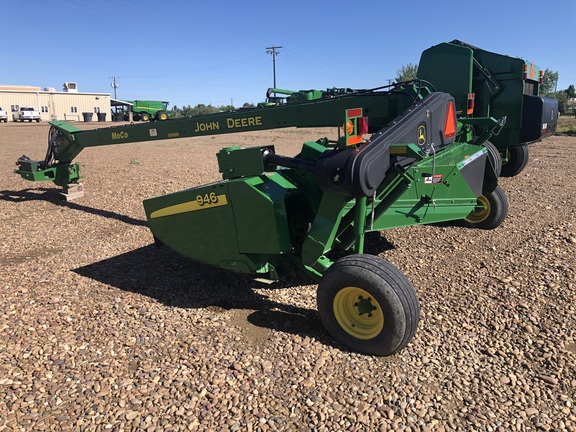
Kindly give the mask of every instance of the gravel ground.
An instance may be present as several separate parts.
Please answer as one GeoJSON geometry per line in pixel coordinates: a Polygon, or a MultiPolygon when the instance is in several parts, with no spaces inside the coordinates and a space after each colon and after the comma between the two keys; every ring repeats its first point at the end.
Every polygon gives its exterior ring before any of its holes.
{"type": "Polygon", "coordinates": [[[400,268],[413,282],[421,303],[421,323],[413,341],[395,357],[377,358],[348,351],[328,337],[316,312],[315,287],[303,275],[294,275],[279,284],[263,285],[246,277],[192,262],[164,248],[156,250],[146,224],[141,200],[219,179],[215,153],[223,146],[275,143],[279,154],[294,155],[304,141],[334,133],[330,130],[292,129],[86,149],[77,159],[82,163],[86,196],[75,202],[59,201],[54,184],[27,182],[12,173],[16,159],[24,153],[35,159],[44,156],[48,129],[47,124],[0,125],[0,219],[3,223],[0,255],[0,430],[106,430],[299,431],[372,430],[443,431],[576,430],[576,318],[574,300],[576,288],[576,176],[571,174],[576,137],[556,136],[532,146],[530,164],[519,176],[501,181],[510,203],[510,214],[502,226],[490,232],[453,227],[415,227],[390,230],[368,237],[367,252],[383,256],[400,268]]]}

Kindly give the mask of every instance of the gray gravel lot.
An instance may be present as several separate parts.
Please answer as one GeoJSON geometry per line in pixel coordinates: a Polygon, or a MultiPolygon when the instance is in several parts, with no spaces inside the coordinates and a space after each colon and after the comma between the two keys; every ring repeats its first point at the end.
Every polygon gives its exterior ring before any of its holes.
{"type": "Polygon", "coordinates": [[[275,285],[263,285],[246,277],[189,261],[166,248],[155,249],[141,203],[147,198],[220,179],[215,154],[224,146],[275,144],[279,154],[295,155],[304,141],[335,133],[327,129],[292,129],[86,149],[78,158],[83,170],[86,197],[71,203],[59,200],[53,183],[29,183],[12,173],[16,159],[24,153],[38,159],[45,155],[48,124],[5,124],[0,126],[0,332],[0,431],[82,430],[323,431],[370,431],[374,430],[443,431],[576,430],[576,279],[576,176],[573,171],[576,137],[555,136],[532,146],[529,166],[518,176],[500,181],[510,201],[510,213],[504,224],[494,231],[424,226],[390,230],[368,237],[367,252],[385,257],[401,269],[415,285],[421,304],[421,323],[413,341],[396,356],[380,358],[361,355],[336,344],[324,330],[316,310],[315,285],[298,273],[275,285]]]}

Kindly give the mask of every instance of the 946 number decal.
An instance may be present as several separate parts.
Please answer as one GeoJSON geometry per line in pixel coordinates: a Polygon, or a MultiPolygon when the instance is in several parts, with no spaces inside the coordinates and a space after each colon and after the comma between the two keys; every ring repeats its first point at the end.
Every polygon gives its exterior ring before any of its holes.
{"type": "Polygon", "coordinates": [[[196,201],[199,206],[218,204],[218,197],[215,192],[210,192],[212,193],[207,193],[203,195],[197,195],[196,197],[196,201]]]}

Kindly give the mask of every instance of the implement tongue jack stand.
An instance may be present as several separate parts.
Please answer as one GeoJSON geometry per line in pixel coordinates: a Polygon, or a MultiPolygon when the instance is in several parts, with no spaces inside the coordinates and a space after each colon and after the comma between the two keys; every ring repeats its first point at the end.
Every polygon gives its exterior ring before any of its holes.
{"type": "Polygon", "coordinates": [[[74,184],[69,184],[64,186],[59,196],[68,201],[72,201],[84,197],[84,189],[82,183],[76,183],[74,184]]]}

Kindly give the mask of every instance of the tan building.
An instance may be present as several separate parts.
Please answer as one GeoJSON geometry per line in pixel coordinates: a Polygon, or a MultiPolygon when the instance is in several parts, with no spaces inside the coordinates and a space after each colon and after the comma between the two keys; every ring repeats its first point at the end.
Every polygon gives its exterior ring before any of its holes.
{"type": "Polygon", "coordinates": [[[8,121],[12,121],[12,111],[18,111],[20,106],[31,106],[40,112],[42,121],[62,120],[69,121],[84,121],[84,113],[92,113],[92,121],[111,121],[111,95],[104,93],[96,93],[78,92],[76,83],[69,82],[64,84],[64,91],[57,91],[53,88],[45,88],[25,86],[8,86],[0,85],[0,107],[8,113],[8,121]]]}

